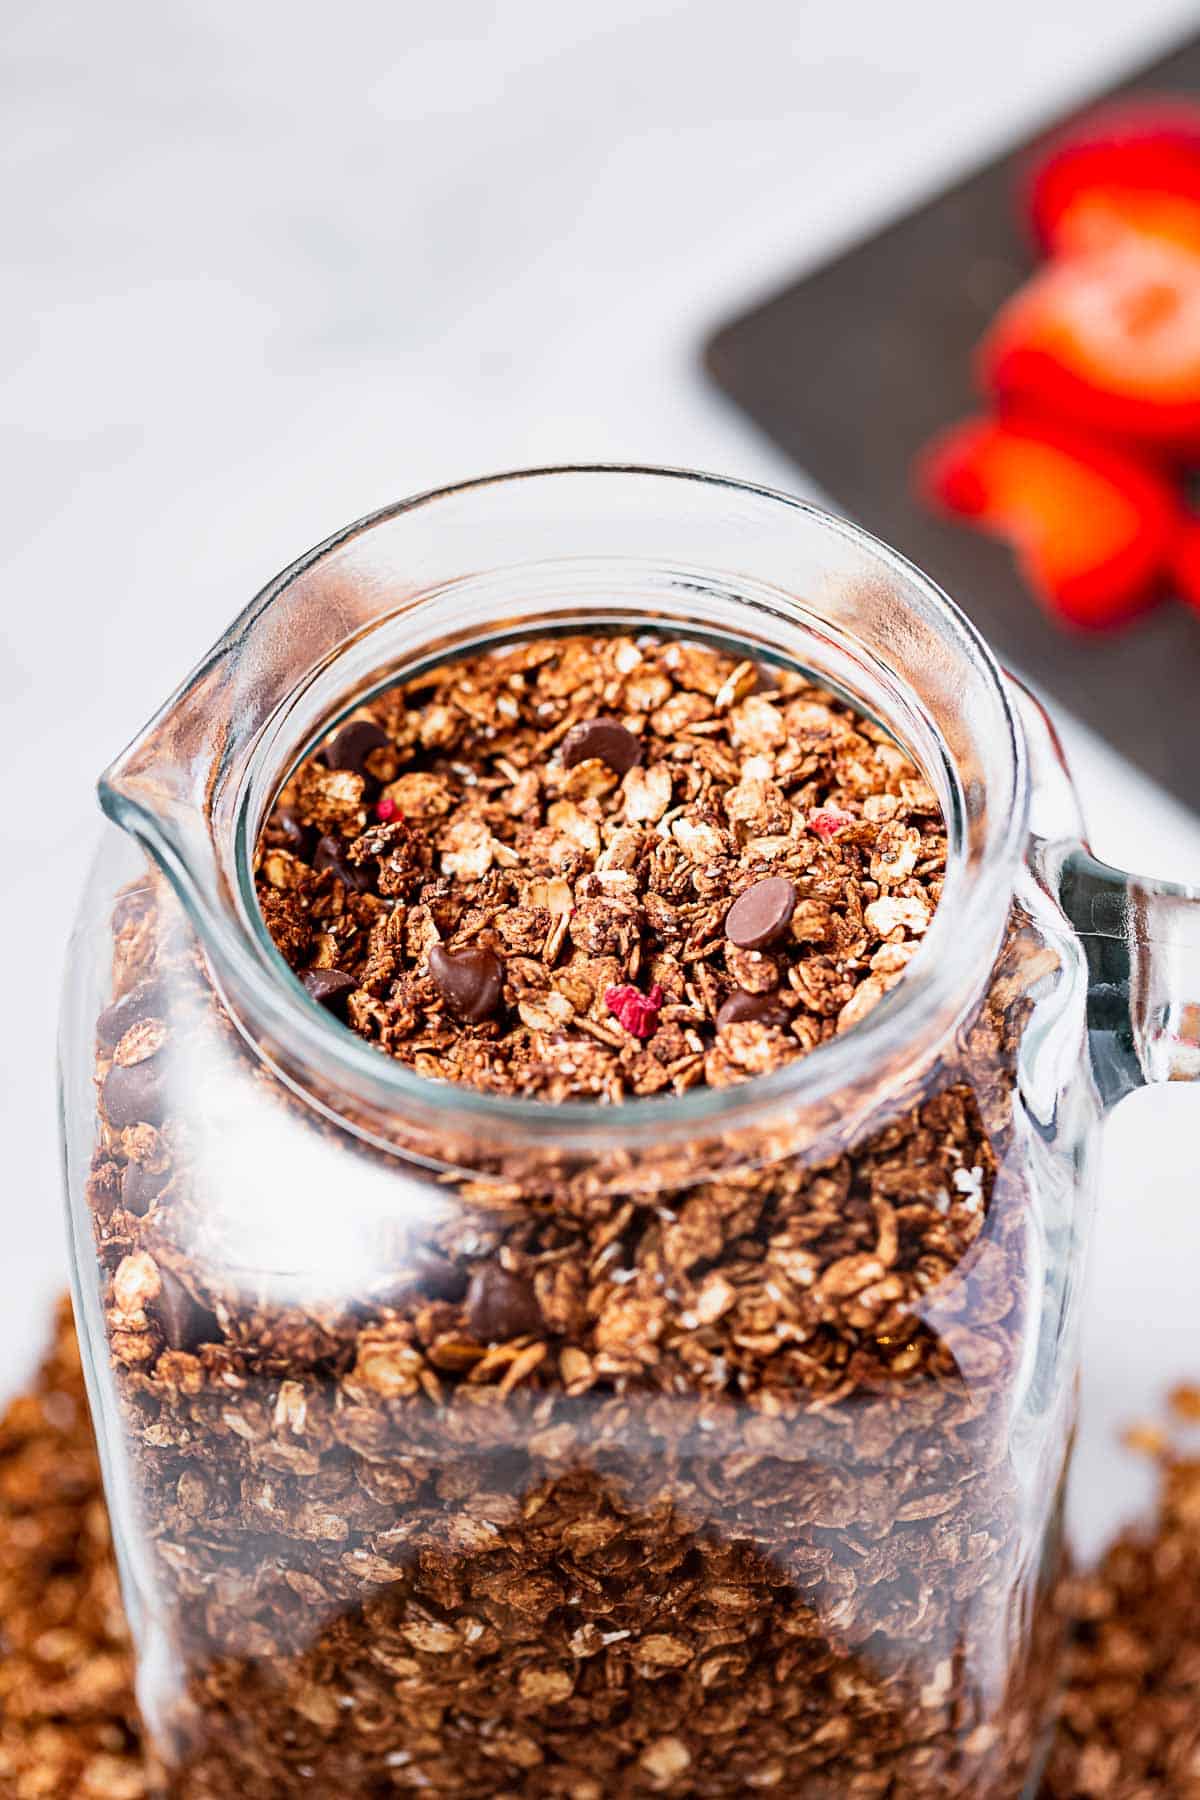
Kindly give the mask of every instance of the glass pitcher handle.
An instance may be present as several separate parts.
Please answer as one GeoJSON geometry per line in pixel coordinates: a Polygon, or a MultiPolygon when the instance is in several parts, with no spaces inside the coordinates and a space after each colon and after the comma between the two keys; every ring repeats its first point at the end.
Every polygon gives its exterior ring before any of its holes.
{"type": "Polygon", "coordinates": [[[1088,970],[1087,1020],[1094,1075],[1106,1107],[1132,1091],[1155,1081],[1200,1080],[1200,889],[1137,877],[1098,860],[1087,847],[1084,825],[1056,729],[1041,704],[1018,677],[1005,672],[1023,729],[1033,777],[1030,824],[1031,858],[1041,883],[1056,897],[1082,947],[1088,970]]]}
{"type": "Polygon", "coordinates": [[[1136,877],[1101,862],[1080,846],[1065,859],[1060,872],[1060,898],[1083,946],[1089,970],[1088,1023],[1096,1079],[1106,1106],[1138,1087],[1158,1081],[1200,1080],[1200,890],[1136,877]]]}

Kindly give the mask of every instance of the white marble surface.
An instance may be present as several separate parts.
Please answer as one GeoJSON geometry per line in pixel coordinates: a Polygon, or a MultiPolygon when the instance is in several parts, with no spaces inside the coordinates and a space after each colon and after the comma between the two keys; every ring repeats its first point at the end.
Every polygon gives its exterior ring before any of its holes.
{"type": "MultiPolygon", "coordinates": [[[[5,122],[4,391],[0,414],[8,515],[0,663],[8,803],[0,859],[4,1052],[0,1387],[18,1378],[63,1274],[51,1061],[62,951],[93,831],[92,777],[267,575],[334,527],[390,498],[446,479],[534,461],[617,458],[690,464],[797,486],[796,474],[703,385],[694,352],[708,324],[995,148],[1046,113],[1196,26],[1194,5],[1168,0],[1121,9],[1087,0],[1010,0],[1001,8],[937,0],[768,0],[736,9],[712,0],[409,7],[354,0],[338,9],[125,0],[104,9],[9,0],[1,30],[0,105],[5,122]]],[[[1088,1365],[1089,1424],[1078,1490],[1091,1534],[1138,1494],[1100,1449],[1111,1421],[1138,1409],[1166,1370],[1200,1363],[1193,1271],[1200,1248],[1195,1095],[1179,1089],[1128,1101],[1110,1125],[1088,1365]]],[[[1114,860],[1200,882],[1200,828],[1094,742],[1068,730],[1096,846],[1114,860]]]]}

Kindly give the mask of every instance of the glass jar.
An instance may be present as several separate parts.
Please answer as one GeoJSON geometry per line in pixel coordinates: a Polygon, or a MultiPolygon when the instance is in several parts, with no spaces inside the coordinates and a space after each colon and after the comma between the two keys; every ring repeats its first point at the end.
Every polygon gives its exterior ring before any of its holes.
{"type": "Polygon", "coordinates": [[[950,602],[906,561],[846,523],[776,493],[688,473],[574,468],[489,479],[417,498],[348,528],[267,587],[100,782],[109,829],[83,899],[65,995],[63,1089],[75,1298],[149,1733],[175,1794],[521,1795],[600,1800],[610,1795],[1015,1796],[1035,1783],[1060,1648],[1053,1609],[1097,1126],[1104,1109],[1141,1082],[1197,1074],[1199,910],[1183,891],[1126,877],[1091,858],[1051,728],[950,602]],[[283,779],[342,713],[435,661],[521,638],[580,630],[683,637],[812,674],[895,735],[937,791],[950,841],[943,897],[925,941],[896,986],[853,1028],[774,1075],[612,1107],[508,1098],[427,1080],[360,1041],[307,998],[268,938],[253,895],[256,834],[283,779]],[[526,1270],[541,1310],[470,1342],[463,1297],[482,1266],[526,1270]]]}

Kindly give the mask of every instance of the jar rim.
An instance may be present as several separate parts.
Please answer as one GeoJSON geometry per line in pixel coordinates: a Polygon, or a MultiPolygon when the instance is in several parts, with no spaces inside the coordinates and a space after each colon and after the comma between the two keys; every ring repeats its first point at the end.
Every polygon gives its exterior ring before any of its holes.
{"type": "MultiPolygon", "coordinates": [[[[992,694],[1004,741],[990,746],[999,755],[1004,793],[989,794],[987,805],[1002,808],[1003,825],[969,868],[961,841],[951,842],[945,895],[915,956],[896,985],[854,1027],[774,1072],[725,1087],[698,1086],[680,1094],[629,1098],[621,1103],[619,1133],[623,1149],[762,1127],[799,1109],[828,1106],[865,1070],[911,1060],[915,1046],[945,1042],[983,985],[1007,920],[1027,829],[1029,778],[1023,733],[1001,668],[972,623],[932,579],[870,533],[808,501],[769,487],[713,474],[665,467],[580,463],[500,472],[433,489],[379,509],[346,527],[295,560],[262,590],[179,692],[99,782],[104,811],[143,842],[172,882],[204,945],[220,989],[242,1031],[291,1086],[332,1117],[388,1149],[397,1146],[319,1096],[328,1091],[351,1095],[374,1116],[418,1112],[431,1128],[450,1118],[492,1143],[576,1152],[613,1140],[615,1109],[592,1100],[554,1101],[498,1094],[422,1075],[356,1036],[313,1002],[296,981],[280,979],[287,967],[269,938],[254,899],[251,861],[258,821],[246,804],[253,753],[241,778],[237,819],[238,923],[188,878],[187,858],[164,830],[162,814],[140,803],[130,767],[145,766],[154,731],[222,659],[236,653],[256,621],[302,578],[370,532],[404,517],[467,498],[542,483],[631,481],[657,486],[684,483],[744,502],[787,510],[881,566],[922,603],[929,618],[992,694]],[[293,1072],[297,1061],[316,1078],[312,1089],[293,1072]],[[270,1052],[283,1041],[288,1047],[284,1058],[270,1052]]],[[[265,736],[260,733],[257,772],[261,782],[265,736]]]]}

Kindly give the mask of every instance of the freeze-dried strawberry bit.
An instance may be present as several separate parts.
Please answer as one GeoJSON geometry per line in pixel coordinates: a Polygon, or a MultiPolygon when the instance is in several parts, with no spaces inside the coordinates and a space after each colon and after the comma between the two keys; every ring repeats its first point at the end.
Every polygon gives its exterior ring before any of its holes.
{"type": "Polygon", "coordinates": [[[808,815],[807,824],[810,831],[823,841],[827,841],[835,836],[839,832],[855,823],[855,815],[834,805],[815,808],[808,815]]]}
{"type": "Polygon", "coordinates": [[[377,820],[382,823],[387,823],[393,821],[399,816],[396,801],[391,796],[385,795],[378,802],[375,809],[377,820]]]}
{"type": "Polygon", "coordinates": [[[646,995],[631,984],[613,985],[606,989],[604,996],[605,1004],[621,1026],[634,1037],[644,1039],[650,1037],[655,1029],[664,998],[661,986],[655,983],[646,995]]]}

